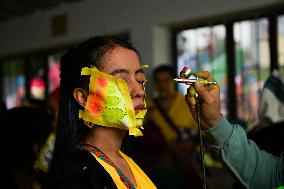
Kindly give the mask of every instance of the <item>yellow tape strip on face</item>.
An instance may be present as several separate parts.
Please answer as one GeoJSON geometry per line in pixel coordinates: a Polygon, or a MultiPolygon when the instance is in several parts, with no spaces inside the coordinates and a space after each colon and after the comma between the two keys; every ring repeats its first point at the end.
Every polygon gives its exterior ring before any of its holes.
{"type": "Polygon", "coordinates": [[[91,128],[94,125],[98,125],[108,127],[112,127],[127,130],[129,130],[129,135],[139,136],[143,135],[141,131],[143,120],[147,110],[140,111],[135,117],[135,112],[133,106],[132,100],[129,92],[128,87],[125,81],[117,78],[108,74],[101,72],[94,67],[88,68],[86,67],[81,70],[81,75],[90,75],[89,94],[86,105],[84,111],[80,110],[79,113],[79,118],[83,119],[86,124],[91,128]]]}

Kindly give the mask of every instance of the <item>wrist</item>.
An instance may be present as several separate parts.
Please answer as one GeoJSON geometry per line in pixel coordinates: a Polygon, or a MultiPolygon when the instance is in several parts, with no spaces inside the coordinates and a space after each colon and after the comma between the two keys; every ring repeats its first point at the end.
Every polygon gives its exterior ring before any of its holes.
{"type": "Polygon", "coordinates": [[[222,119],[222,115],[223,114],[219,113],[214,120],[212,120],[209,124],[209,128],[215,127],[221,120],[222,119]]]}

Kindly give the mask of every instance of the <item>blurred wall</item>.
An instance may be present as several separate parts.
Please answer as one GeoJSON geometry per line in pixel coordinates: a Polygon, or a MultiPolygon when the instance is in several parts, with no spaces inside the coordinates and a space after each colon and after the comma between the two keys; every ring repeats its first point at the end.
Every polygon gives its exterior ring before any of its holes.
{"type": "Polygon", "coordinates": [[[86,39],[91,36],[105,34],[113,34],[128,31],[130,35],[131,40],[141,53],[143,62],[151,65],[154,67],[159,64],[172,61],[171,56],[170,37],[169,26],[175,24],[198,19],[203,17],[207,17],[255,8],[282,2],[282,0],[177,0],[173,1],[169,0],[145,0],[141,1],[135,0],[106,0],[102,1],[88,0],[69,4],[61,4],[57,7],[44,11],[38,11],[31,15],[6,21],[0,23],[0,56],[2,56],[58,46],[86,39]],[[50,35],[51,31],[51,18],[62,14],[66,14],[68,21],[67,35],[59,37],[53,37],[50,35]]]}

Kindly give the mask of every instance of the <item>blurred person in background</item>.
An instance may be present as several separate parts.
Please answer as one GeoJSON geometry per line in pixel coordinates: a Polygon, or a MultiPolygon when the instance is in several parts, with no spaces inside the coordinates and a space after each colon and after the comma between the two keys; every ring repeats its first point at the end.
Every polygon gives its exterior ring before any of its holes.
{"type": "Polygon", "coordinates": [[[183,95],[176,90],[175,82],[173,80],[175,76],[173,67],[166,65],[161,65],[153,70],[153,75],[155,94],[152,99],[147,98],[147,112],[144,123],[144,137],[140,139],[137,138],[133,147],[133,156],[143,167],[154,180],[158,188],[199,188],[201,183],[200,177],[201,171],[200,163],[196,151],[197,142],[196,131],[196,124],[188,108],[183,95]]]}
{"type": "Polygon", "coordinates": [[[275,155],[279,155],[282,152],[284,152],[284,142],[283,138],[284,134],[284,76],[280,74],[277,70],[273,70],[273,71],[266,81],[262,90],[261,94],[259,112],[259,118],[260,122],[258,126],[257,126],[252,130],[248,133],[249,138],[255,141],[261,149],[265,150],[275,155]]]}
{"type": "Polygon", "coordinates": [[[153,75],[154,85],[156,94],[153,99],[148,102],[149,110],[149,117],[148,119],[153,121],[160,129],[169,145],[178,140],[186,140],[188,136],[187,137],[187,133],[194,133],[196,130],[196,123],[190,113],[182,94],[176,90],[175,82],[173,80],[175,76],[173,68],[166,65],[162,65],[153,70],[153,75]]]}
{"type": "Polygon", "coordinates": [[[30,107],[18,107],[6,111],[4,119],[1,122],[0,142],[1,148],[1,153],[0,162],[1,166],[0,175],[0,189],[39,189],[44,181],[46,176],[48,163],[50,156],[47,157],[44,153],[45,148],[48,148],[46,143],[49,136],[53,130],[51,116],[46,112],[38,108],[30,107]],[[46,161],[44,163],[40,160],[46,161]]]}

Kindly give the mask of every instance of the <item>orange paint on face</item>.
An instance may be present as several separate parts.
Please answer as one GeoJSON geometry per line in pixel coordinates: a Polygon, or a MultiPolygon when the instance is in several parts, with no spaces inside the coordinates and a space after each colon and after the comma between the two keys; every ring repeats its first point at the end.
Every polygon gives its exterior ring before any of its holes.
{"type": "Polygon", "coordinates": [[[88,98],[86,106],[87,106],[87,108],[90,112],[91,113],[96,116],[97,115],[98,115],[103,112],[105,103],[104,96],[100,91],[95,91],[97,92],[91,92],[88,98]]]}
{"type": "Polygon", "coordinates": [[[99,87],[104,88],[108,85],[108,81],[105,77],[101,76],[100,76],[96,78],[96,83],[97,83],[99,87]]]}

